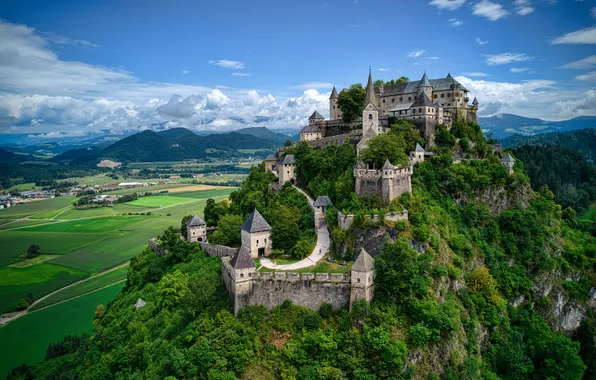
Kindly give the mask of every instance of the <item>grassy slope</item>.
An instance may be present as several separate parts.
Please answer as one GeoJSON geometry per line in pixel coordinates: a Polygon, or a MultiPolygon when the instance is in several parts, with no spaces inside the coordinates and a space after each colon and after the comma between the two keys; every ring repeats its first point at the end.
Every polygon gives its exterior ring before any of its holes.
{"type": "Polygon", "coordinates": [[[85,295],[76,299],[65,302],[25,316],[0,329],[0,342],[10,342],[10,344],[0,344],[0,378],[4,377],[12,368],[23,363],[33,364],[43,359],[49,343],[61,341],[65,335],[69,335],[88,333],[92,331],[95,307],[99,304],[106,304],[117,296],[125,284],[121,283],[105,289],[85,295]]]}
{"type": "Polygon", "coordinates": [[[39,201],[34,201],[29,203],[19,204],[9,208],[0,210],[0,218],[16,218],[53,210],[63,208],[71,204],[77,198],[66,196],[63,196],[39,201]]]}

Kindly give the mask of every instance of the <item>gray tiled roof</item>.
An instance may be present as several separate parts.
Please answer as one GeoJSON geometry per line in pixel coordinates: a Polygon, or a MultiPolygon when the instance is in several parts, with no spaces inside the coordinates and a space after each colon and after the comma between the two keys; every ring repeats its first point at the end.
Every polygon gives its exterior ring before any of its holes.
{"type": "Polygon", "coordinates": [[[431,100],[425,92],[421,92],[418,96],[412,105],[411,108],[418,107],[434,107],[434,105],[431,100]]]}
{"type": "Polygon", "coordinates": [[[515,162],[515,159],[508,153],[502,158],[501,162],[515,162]]]}
{"type": "Polygon", "coordinates": [[[335,85],[334,85],[331,95],[330,94],[330,99],[338,99],[338,95],[335,85]]]}
{"type": "Polygon", "coordinates": [[[421,147],[419,143],[416,143],[415,150],[417,152],[425,152],[424,148],[421,147]]]}
{"type": "Polygon", "coordinates": [[[479,103],[476,97],[474,97],[472,104],[474,105],[478,105],[479,103]]]}
{"type": "Polygon", "coordinates": [[[294,155],[289,154],[287,155],[286,155],[282,163],[284,165],[288,165],[295,164],[295,159],[294,155]]]}
{"type": "Polygon", "coordinates": [[[366,272],[374,270],[374,259],[362,248],[358,257],[354,263],[351,269],[352,271],[361,272],[366,272]]]}
{"type": "Polygon", "coordinates": [[[421,87],[428,86],[426,87],[431,86],[431,85],[426,74],[426,72],[424,72],[424,74],[419,83],[419,86],[423,86],[421,87]]]}
{"type": "Polygon", "coordinates": [[[246,245],[242,245],[242,246],[238,251],[233,257],[230,262],[230,265],[235,269],[240,269],[257,268],[251,256],[251,251],[246,245]]]}
{"type": "Polygon", "coordinates": [[[316,125],[308,125],[303,128],[300,132],[303,133],[322,133],[322,130],[320,126],[315,124],[316,125]]]}
{"type": "MultiPolygon", "coordinates": [[[[384,85],[384,96],[400,95],[405,94],[415,93],[419,86],[421,81],[413,81],[405,83],[397,83],[393,85],[384,85]]],[[[461,89],[464,91],[469,91],[464,86],[449,75],[445,78],[435,79],[430,79],[428,80],[434,91],[446,91],[451,89],[451,85],[455,84],[459,84],[461,89]]]]}
{"type": "Polygon", "coordinates": [[[328,196],[318,196],[313,206],[316,207],[324,207],[330,205],[334,205],[328,196]]]}
{"type": "Polygon", "coordinates": [[[193,217],[186,222],[186,226],[188,227],[192,227],[197,226],[206,225],[205,221],[204,221],[199,217],[197,215],[193,215],[193,217]]]}
{"type": "Polygon", "coordinates": [[[277,161],[276,157],[274,156],[276,155],[271,154],[267,156],[265,160],[266,161],[277,161]]]}
{"type": "Polygon", "coordinates": [[[240,229],[250,232],[256,232],[267,231],[271,230],[271,227],[258,211],[255,209],[245,221],[242,225],[240,229]]]}
{"type": "Polygon", "coordinates": [[[393,170],[395,167],[391,164],[389,160],[387,159],[384,164],[382,168],[380,169],[385,170],[393,170]]]}
{"type": "Polygon", "coordinates": [[[308,118],[312,120],[313,119],[324,119],[324,118],[318,111],[314,111],[312,115],[308,118]]]}

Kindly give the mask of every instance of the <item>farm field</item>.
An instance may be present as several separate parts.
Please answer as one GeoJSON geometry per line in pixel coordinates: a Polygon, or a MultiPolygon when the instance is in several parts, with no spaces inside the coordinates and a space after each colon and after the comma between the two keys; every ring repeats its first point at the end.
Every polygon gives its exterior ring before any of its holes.
{"type": "Polygon", "coordinates": [[[33,306],[30,310],[36,310],[82,295],[107,286],[126,279],[128,271],[128,265],[124,266],[75,285],[71,286],[48,297],[33,306]]]}
{"type": "Polygon", "coordinates": [[[578,217],[580,219],[589,220],[595,218],[596,218],[596,203],[595,203],[591,205],[586,214],[578,217]]]}
{"type": "Polygon", "coordinates": [[[18,231],[25,232],[65,232],[92,233],[101,232],[118,231],[123,229],[130,230],[130,228],[125,228],[143,220],[147,217],[139,216],[121,216],[119,217],[104,217],[66,221],[57,223],[53,223],[21,229],[18,231]]]}
{"type": "Polygon", "coordinates": [[[18,204],[9,208],[0,210],[0,218],[5,219],[7,218],[12,219],[23,217],[39,213],[63,208],[71,204],[77,198],[69,196],[62,196],[54,198],[39,201],[35,201],[28,203],[18,204]]]}
{"type": "Polygon", "coordinates": [[[15,221],[11,220],[7,220],[7,223],[0,224],[0,230],[4,230],[9,229],[20,227],[32,226],[40,224],[45,224],[50,223],[53,221],[44,220],[40,220],[27,219],[23,220],[17,220],[15,221]]]}
{"type": "Polygon", "coordinates": [[[10,342],[10,344],[0,344],[0,378],[4,378],[12,368],[23,363],[33,364],[43,359],[49,343],[61,341],[65,335],[79,335],[92,332],[93,327],[92,323],[96,306],[100,304],[106,304],[115,298],[125,284],[121,283],[109,287],[24,316],[0,328],[0,342],[10,342]]]}
{"type": "MultiPolygon", "coordinates": [[[[167,206],[171,206],[183,203],[191,202],[197,200],[193,198],[189,198],[182,196],[178,196],[174,197],[162,195],[163,196],[149,196],[140,198],[131,202],[127,202],[127,205],[134,206],[139,206],[155,208],[159,208],[167,206]]],[[[183,192],[178,194],[184,194],[183,192]]]]}

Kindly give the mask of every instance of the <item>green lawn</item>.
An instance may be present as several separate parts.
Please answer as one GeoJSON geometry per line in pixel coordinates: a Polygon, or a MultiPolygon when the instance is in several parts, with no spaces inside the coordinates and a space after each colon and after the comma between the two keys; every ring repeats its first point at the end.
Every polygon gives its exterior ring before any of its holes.
{"type": "Polygon", "coordinates": [[[37,232],[33,233],[29,232],[24,232],[20,230],[6,231],[0,232],[0,262],[0,267],[20,260],[19,255],[25,253],[30,244],[34,243],[40,245],[40,253],[51,254],[63,254],[93,243],[95,243],[116,235],[108,233],[75,233],[37,232]]]}
{"type": "Polygon", "coordinates": [[[226,196],[238,189],[234,187],[228,187],[230,188],[218,189],[207,190],[189,191],[184,191],[172,193],[167,194],[168,197],[175,197],[196,198],[192,200],[207,198],[213,198],[217,197],[226,196]]]}
{"type": "Polygon", "coordinates": [[[33,299],[37,299],[58,289],[88,276],[88,274],[78,270],[57,265],[43,263],[22,268],[6,267],[0,267],[0,311],[8,311],[13,310],[16,304],[17,300],[30,294],[32,295],[33,299]]]}
{"type": "MultiPolygon", "coordinates": [[[[166,190],[170,188],[176,188],[193,185],[190,183],[192,179],[185,179],[186,183],[171,183],[159,185],[137,187],[133,188],[121,189],[116,190],[108,191],[104,194],[123,195],[143,192],[150,192],[157,191],[166,190]]],[[[130,181],[136,181],[135,179],[130,181]]]]}
{"type": "Polygon", "coordinates": [[[100,304],[106,304],[115,298],[125,284],[121,283],[51,307],[43,310],[26,315],[4,327],[0,328],[0,351],[0,378],[4,378],[12,368],[23,363],[33,364],[43,359],[48,345],[52,342],[61,341],[66,334],[77,335],[91,332],[93,328],[92,323],[96,306],[100,304]]]}
{"type": "Polygon", "coordinates": [[[86,233],[105,232],[121,230],[130,230],[129,226],[149,218],[149,216],[121,216],[117,217],[103,217],[99,218],[75,220],[44,225],[21,229],[18,231],[27,232],[67,232],[86,233]]]}
{"type": "Polygon", "coordinates": [[[0,225],[7,223],[12,221],[12,219],[0,219],[0,225]]]}
{"type": "Polygon", "coordinates": [[[148,196],[137,199],[131,202],[127,202],[127,205],[131,206],[139,206],[153,208],[158,208],[176,205],[179,204],[194,201],[197,199],[193,198],[188,198],[179,196],[175,197],[165,196],[148,196]]]}
{"type": "MultiPolygon", "coordinates": [[[[54,218],[58,215],[65,212],[70,209],[74,208],[73,207],[72,205],[68,205],[68,206],[44,212],[39,213],[31,216],[32,219],[50,219],[54,218]]],[[[75,202],[74,201],[79,198],[72,198],[72,202],[75,202]]]]}
{"type": "Polygon", "coordinates": [[[31,310],[36,310],[50,305],[82,295],[125,279],[129,269],[128,265],[123,267],[85,281],[67,288],[48,297],[30,309],[31,310]]]}
{"type": "Polygon", "coordinates": [[[585,215],[579,216],[578,219],[590,220],[596,218],[596,203],[591,205],[588,211],[585,215]]]}
{"type": "Polygon", "coordinates": [[[19,220],[21,221],[17,221],[10,223],[6,224],[6,223],[0,225],[0,230],[12,229],[13,228],[19,227],[32,226],[41,224],[45,224],[52,223],[52,221],[42,220],[19,220]]]}
{"type": "Polygon", "coordinates": [[[9,208],[0,210],[0,218],[14,218],[21,217],[63,208],[72,203],[77,198],[66,196],[63,196],[54,198],[37,201],[33,201],[29,203],[18,204],[9,208]]]}
{"type": "Polygon", "coordinates": [[[15,185],[5,190],[8,192],[9,191],[20,191],[35,190],[41,188],[41,186],[35,186],[35,183],[33,182],[31,183],[26,183],[15,185]]]}

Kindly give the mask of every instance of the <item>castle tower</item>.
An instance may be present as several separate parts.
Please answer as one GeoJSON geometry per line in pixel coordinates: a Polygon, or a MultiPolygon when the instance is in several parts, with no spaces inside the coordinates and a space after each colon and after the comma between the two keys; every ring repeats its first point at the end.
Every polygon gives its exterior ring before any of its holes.
{"type": "Polygon", "coordinates": [[[363,110],[362,122],[363,124],[363,136],[357,147],[357,154],[363,149],[367,147],[367,141],[379,134],[378,103],[374,91],[374,89],[371,72],[369,68],[369,73],[366,91],[365,106],[363,110]]]}
{"type": "Polygon", "coordinates": [[[382,187],[381,192],[382,198],[385,202],[390,203],[394,199],[395,195],[395,190],[394,186],[395,178],[395,167],[387,159],[381,169],[381,179],[382,187]]]}
{"type": "Polygon", "coordinates": [[[324,118],[319,112],[315,110],[311,116],[309,118],[309,125],[313,125],[318,123],[320,121],[324,120],[324,118]]]}
{"type": "Polygon", "coordinates": [[[251,250],[245,245],[242,246],[230,261],[231,271],[227,274],[228,278],[224,276],[223,280],[229,282],[228,289],[233,301],[234,315],[238,315],[241,304],[239,300],[243,295],[248,294],[251,290],[253,277],[256,277],[256,266],[251,256],[251,250]]]}
{"type": "Polygon", "coordinates": [[[416,143],[415,150],[410,153],[410,158],[412,165],[416,164],[418,162],[422,162],[424,161],[424,157],[425,151],[419,144],[420,143],[416,143]]]}
{"type": "Polygon", "coordinates": [[[275,170],[276,161],[275,155],[271,154],[269,155],[268,155],[264,161],[264,168],[266,172],[273,172],[273,170],[275,170]]]}
{"type": "Polygon", "coordinates": [[[507,170],[509,175],[513,174],[514,170],[513,168],[514,168],[515,159],[508,153],[501,159],[501,163],[507,170]]]}
{"type": "Polygon", "coordinates": [[[350,305],[350,311],[354,303],[360,300],[364,300],[368,302],[372,301],[374,297],[374,259],[362,248],[358,256],[351,269],[351,282],[350,305]]]}
{"type": "Polygon", "coordinates": [[[242,245],[243,245],[249,248],[251,257],[256,258],[262,256],[268,256],[272,253],[271,227],[258,211],[255,209],[241,226],[241,235],[242,245]]]}
{"type": "Polygon", "coordinates": [[[293,182],[295,179],[295,160],[294,155],[286,155],[283,160],[279,167],[278,171],[279,181],[282,185],[289,181],[293,182]]]}
{"type": "Polygon", "coordinates": [[[319,196],[314,203],[315,224],[317,229],[324,225],[326,222],[325,216],[326,214],[326,208],[333,205],[332,202],[328,196],[319,196]]]}
{"type": "Polygon", "coordinates": [[[337,103],[339,97],[335,85],[334,86],[329,99],[330,103],[330,120],[336,120],[341,118],[339,107],[337,103]]]}
{"type": "Polygon", "coordinates": [[[418,85],[417,93],[418,95],[422,93],[423,92],[427,95],[429,99],[432,99],[432,93],[433,89],[427,76],[425,71],[424,74],[418,85]]]}
{"type": "Polygon", "coordinates": [[[199,217],[197,215],[193,215],[191,219],[186,222],[187,232],[187,238],[186,236],[188,242],[207,242],[206,225],[205,221],[204,221],[199,217]]]}

